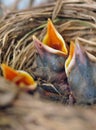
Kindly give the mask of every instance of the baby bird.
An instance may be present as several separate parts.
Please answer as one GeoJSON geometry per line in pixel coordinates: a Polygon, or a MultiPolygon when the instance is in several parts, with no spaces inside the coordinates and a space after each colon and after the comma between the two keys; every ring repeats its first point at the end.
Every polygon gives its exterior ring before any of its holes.
{"type": "Polygon", "coordinates": [[[41,60],[41,62],[45,68],[47,65],[50,68],[54,71],[56,72],[64,70],[64,64],[66,57],[68,53],[65,42],[61,35],[58,33],[50,19],[48,19],[47,29],[47,33],[46,33],[45,37],[44,37],[42,42],[40,41],[34,36],[33,37],[34,44],[37,50],[39,57],[40,61],[39,59],[39,63],[41,60]]]}
{"type": "MultiPolygon", "coordinates": [[[[55,93],[63,95],[68,92],[69,94],[69,89],[67,85],[68,85],[66,79],[66,75],[64,65],[66,59],[68,54],[68,50],[67,49],[66,44],[63,38],[58,32],[54,26],[51,20],[49,19],[48,18],[47,31],[42,41],[38,40],[35,36],[33,36],[33,40],[35,47],[37,51],[37,55],[36,58],[38,71],[38,73],[40,69],[40,72],[38,76],[40,78],[42,73],[42,77],[41,80],[44,80],[44,86],[42,83],[41,88],[43,88],[46,92],[50,91],[51,92],[50,95],[53,95],[56,99],[56,95],[55,93]],[[46,86],[45,84],[46,82],[46,86]],[[50,85],[51,84],[53,85],[50,85]],[[52,94],[53,93],[55,94],[52,94]]],[[[49,95],[48,93],[47,94],[49,95]]],[[[68,97],[68,94],[67,95],[68,97]]]]}
{"type": "Polygon", "coordinates": [[[1,70],[2,68],[3,75],[5,78],[6,79],[13,82],[21,88],[28,90],[35,90],[37,86],[37,84],[34,80],[31,75],[30,75],[26,72],[22,70],[23,71],[19,70],[15,70],[12,68],[3,63],[2,65],[1,63],[1,70]]]}
{"type": "Polygon", "coordinates": [[[80,103],[91,104],[95,102],[96,102],[96,57],[95,57],[92,55],[86,52],[83,47],[81,47],[78,43],[78,41],[76,41],[76,45],[73,43],[71,43],[70,47],[70,51],[69,56],[66,61],[65,64],[65,69],[68,79],[69,84],[77,102],[77,103],[82,104],[80,103]]]}

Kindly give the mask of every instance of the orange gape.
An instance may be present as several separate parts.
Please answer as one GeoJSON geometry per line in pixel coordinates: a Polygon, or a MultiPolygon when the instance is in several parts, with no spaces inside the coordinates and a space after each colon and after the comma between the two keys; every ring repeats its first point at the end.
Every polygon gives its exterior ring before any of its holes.
{"type": "Polygon", "coordinates": [[[47,32],[42,42],[52,48],[58,50],[63,51],[65,54],[66,56],[68,52],[66,47],[65,42],[62,37],[55,28],[53,24],[50,19],[48,19],[47,30],[47,32]]]}
{"type": "Polygon", "coordinates": [[[27,72],[23,71],[17,71],[8,66],[4,64],[1,64],[1,66],[3,73],[4,77],[9,80],[12,81],[18,85],[24,86],[27,85],[32,85],[36,86],[36,82],[34,80],[27,72]]]}
{"type": "Polygon", "coordinates": [[[72,58],[74,54],[75,49],[75,45],[74,45],[73,41],[71,41],[70,46],[69,56],[68,57],[65,64],[65,68],[67,68],[70,63],[72,58]]]}
{"type": "Polygon", "coordinates": [[[10,67],[4,64],[1,64],[1,69],[2,67],[3,74],[5,78],[12,81],[13,79],[14,81],[14,78],[18,77],[18,72],[13,69],[10,67]]]}

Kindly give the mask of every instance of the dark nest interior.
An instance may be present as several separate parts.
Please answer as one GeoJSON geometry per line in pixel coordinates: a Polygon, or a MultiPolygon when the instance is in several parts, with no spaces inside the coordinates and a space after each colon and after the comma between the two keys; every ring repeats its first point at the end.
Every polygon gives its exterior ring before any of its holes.
{"type": "MultiPolygon", "coordinates": [[[[58,31],[62,36],[67,44],[69,49],[70,41],[74,41],[78,38],[79,44],[83,45],[84,49],[95,57],[96,57],[96,0],[60,0],[52,2],[29,9],[18,11],[13,11],[0,18],[0,64],[4,63],[8,65],[17,70],[23,70],[29,73],[35,80],[39,86],[35,92],[27,92],[23,91],[11,82],[7,81],[3,78],[1,68],[0,71],[0,76],[1,74],[0,81],[0,130],[50,130],[80,130],[91,130],[89,129],[96,130],[96,104],[88,105],[77,105],[74,98],[69,91],[65,84],[64,88],[59,84],[60,89],[57,90],[61,93],[59,94],[53,92],[51,95],[51,89],[49,95],[46,95],[46,86],[50,88],[59,87],[54,78],[54,73],[51,73],[47,68],[43,69],[37,66],[36,61],[37,51],[34,45],[32,36],[34,35],[40,40],[42,40],[46,32],[46,27],[48,18],[50,18],[58,31]]],[[[96,59],[93,60],[96,62],[96,59]]]]}

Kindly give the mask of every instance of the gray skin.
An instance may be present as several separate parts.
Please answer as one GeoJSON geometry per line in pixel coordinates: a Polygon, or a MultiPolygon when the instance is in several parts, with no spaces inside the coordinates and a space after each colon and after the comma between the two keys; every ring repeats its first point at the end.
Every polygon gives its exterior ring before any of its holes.
{"type": "Polygon", "coordinates": [[[74,58],[74,62],[71,68],[70,73],[68,77],[68,80],[73,93],[76,99],[77,103],[83,104],[81,103],[91,104],[95,102],[96,102],[96,63],[91,61],[88,56],[85,52],[80,46],[78,43],[76,46],[75,52],[73,58],[74,58]]]}
{"type": "Polygon", "coordinates": [[[41,65],[41,63],[40,63],[41,61],[44,67],[48,67],[53,71],[57,72],[61,72],[64,71],[64,65],[66,58],[66,56],[60,56],[57,52],[58,50],[53,49],[49,47],[46,45],[45,45],[37,39],[35,38],[33,38],[35,47],[36,47],[38,54],[39,58],[38,61],[38,65],[41,65]]]}
{"type": "MultiPolygon", "coordinates": [[[[69,86],[67,81],[67,77],[65,71],[64,65],[66,57],[62,55],[62,56],[58,54],[58,51],[54,49],[51,49],[38,40],[39,39],[33,38],[34,44],[36,48],[37,52],[36,60],[37,65],[36,72],[37,72],[36,74],[35,72],[37,80],[38,79],[42,79],[39,81],[41,81],[40,88],[42,88],[46,91],[50,91],[50,92],[55,94],[54,96],[54,100],[57,96],[56,95],[57,91],[59,95],[60,96],[60,100],[64,100],[61,97],[65,96],[63,97],[67,98],[69,95],[69,91],[70,93],[69,86]],[[47,85],[44,84],[46,83],[47,85]],[[61,96],[62,94],[63,96],[61,96]]],[[[51,96],[53,95],[52,93],[51,96]]]]}
{"type": "MultiPolygon", "coordinates": [[[[55,82],[58,84],[62,82],[63,85],[67,77],[65,71],[64,65],[66,57],[64,56],[62,56],[58,54],[58,50],[53,49],[45,45],[37,39],[35,38],[33,38],[35,47],[36,47],[38,53],[36,57],[37,63],[38,72],[39,70],[43,70],[41,71],[45,73],[40,74],[42,73],[39,74],[43,75],[42,79],[45,78],[46,78],[46,80],[52,83],[55,82]]],[[[40,75],[37,76],[40,77],[40,75]]]]}

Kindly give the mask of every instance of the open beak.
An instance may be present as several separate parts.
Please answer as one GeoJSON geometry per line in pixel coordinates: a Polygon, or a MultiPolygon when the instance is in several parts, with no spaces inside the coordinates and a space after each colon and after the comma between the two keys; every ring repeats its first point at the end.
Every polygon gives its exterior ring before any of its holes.
{"type": "Polygon", "coordinates": [[[47,28],[47,32],[45,36],[46,37],[44,37],[42,42],[48,46],[57,50],[62,51],[66,56],[68,52],[66,46],[65,42],[63,38],[58,32],[54,26],[51,20],[49,18],[48,20],[47,28]]]}
{"type": "Polygon", "coordinates": [[[19,70],[18,71],[13,69],[5,64],[1,64],[1,68],[3,73],[3,76],[6,77],[4,78],[13,82],[17,85],[18,85],[22,88],[26,88],[24,87],[29,86],[28,89],[29,90],[35,90],[35,89],[37,85],[37,84],[34,80],[27,72],[19,70]]]}
{"type": "Polygon", "coordinates": [[[69,75],[73,65],[75,64],[75,45],[72,40],[70,43],[70,46],[69,55],[65,63],[65,70],[68,77],[69,75]]]}
{"type": "Polygon", "coordinates": [[[43,48],[48,52],[55,54],[66,56],[68,53],[64,39],[62,37],[55,28],[53,24],[50,19],[48,19],[47,30],[47,32],[42,41],[41,43],[34,35],[33,38],[34,42],[37,49],[38,51],[38,47],[39,49],[41,45],[42,47],[43,48]]]}
{"type": "Polygon", "coordinates": [[[44,44],[40,41],[34,36],[33,37],[34,44],[37,50],[38,54],[37,58],[39,55],[39,60],[37,60],[37,65],[40,61],[42,63],[43,67],[46,66],[50,68],[50,69],[54,71],[59,72],[63,70],[64,70],[64,64],[67,56],[65,56],[65,55],[62,51],[54,49],[44,44]]]}
{"type": "Polygon", "coordinates": [[[74,65],[76,65],[76,61],[83,65],[86,64],[86,58],[84,53],[86,52],[83,52],[83,48],[79,45],[78,40],[77,40],[75,44],[72,40],[70,43],[70,46],[69,55],[65,63],[65,69],[67,76],[69,76],[72,69],[73,69],[74,65]]]}
{"type": "Polygon", "coordinates": [[[42,57],[46,51],[47,52],[53,54],[59,55],[65,57],[66,57],[66,55],[63,51],[55,49],[51,47],[46,45],[40,41],[34,36],[33,37],[34,44],[40,56],[42,57]]]}
{"type": "MultiPolygon", "coordinates": [[[[75,43],[74,44],[71,40],[70,45],[69,55],[66,61],[65,62],[65,69],[67,76],[68,77],[69,77],[71,72],[73,69],[74,68],[78,67],[78,69],[80,69],[79,66],[81,67],[82,65],[82,69],[86,66],[87,62],[87,60],[88,60],[86,56],[87,56],[87,53],[85,53],[84,48],[79,45],[78,41],[77,39],[75,43]]],[[[94,59],[95,58],[91,59],[94,60],[94,59]]]]}

